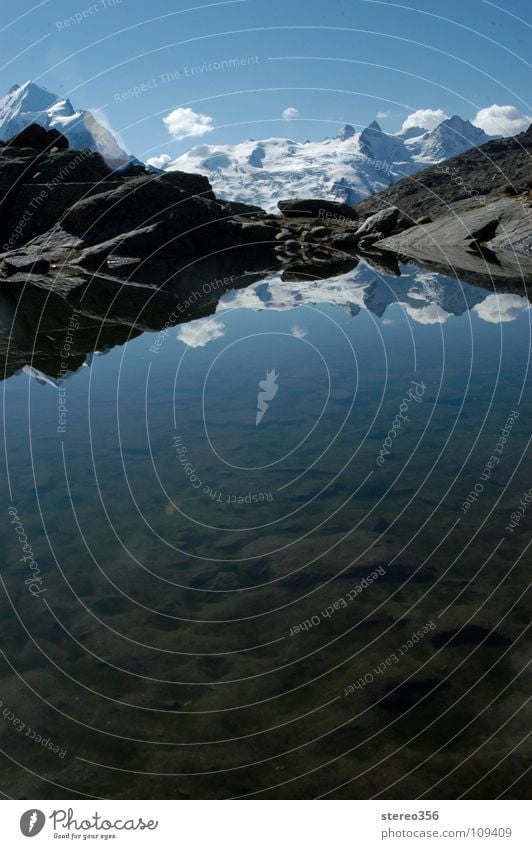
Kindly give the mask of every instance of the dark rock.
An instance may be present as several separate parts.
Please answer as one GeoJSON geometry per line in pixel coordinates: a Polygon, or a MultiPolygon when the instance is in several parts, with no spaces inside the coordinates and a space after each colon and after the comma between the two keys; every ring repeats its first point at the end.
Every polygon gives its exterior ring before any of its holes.
{"type": "Polygon", "coordinates": [[[53,226],[68,208],[83,197],[110,188],[112,173],[100,155],[85,151],[63,151],[46,154],[27,148],[0,148],[0,231],[4,250],[17,248],[53,226]]]}
{"type": "Polygon", "coordinates": [[[355,234],[351,233],[338,233],[340,234],[333,235],[330,241],[331,244],[334,248],[348,251],[350,250],[354,250],[358,244],[358,240],[355,234]]]}
{"type": "Polygon", "coordinates": [[[338,253],[328,253],[324,255],[324,260],[320,262],[313,261],[309,262],[296,261],[283,271],[282,280],[288,282],[292,282],[307,281],[315,279],[325,279],[347,273],[353,269],[357,264],[357,258],[345,257],[339,258],[338,253]]]}
{"type": "MultiPolygon", "coordinates": [[[[140,161],[130,160],[123,164],[113,165],[113,171],[117,176],[124,177],[128,177],[143,176],[151,172],[140,161]]],[[[154,172],[157,173],[165,173],[163,172],[154,172]]]]}
{"type": "Polygon", "coordinates": [[[300,251],[300,243],[296,240],[292,239],[288,239],[284,244],[285,249],[290,252],[296,252],[296,253],[300,251]]]}
{"type": "Polygon", "coordinates": [[[331,254],[329,250],[325,247],[320,247],[312,250],[312,258],[315,260],[322,260],[327,263],[331,258],[331,254]]]}
{"type": "Polygon", "coordinates": [[[7,142],[8,147],[29,148],[41,151],[50,151],[54,148],[61,150],[65,150],[69,148],[68,140],[58,131],[54,129],[46,129],[37,124],[30,124],[7,142]]]}
{"type": "Polygon", "coordinates": [[[144,227],[139,227],[128,232],[98,243],[83,250],[78,261],[84,268],[101,268],[111,257],[117,261],[121,258],[142,258],[156,256],[160,259],[167,256],[172,257],[178,255],[186,257],[193,253],[193,241],[183,233],[176,243],[175,235],[164,220],[144,227]]]}
{"type": "Polygon", "coordinates": [[[226,211],[228,215],[235,216],[252,216],[259,215],[265,218],[266,216],[264,210],[260,207],[252,205],[248,205],[240,202],[232,201],[219,201],[221,207],[226,211]]]}
{"type": "Polygon", "coordinates": [[[249,244],[255,242],[275,242],[278,233],[278,229],[270,224],[254,221],[243,221],[240,225],[244,243],[249,244]]]}
{"type": "MultiPolygon", "coordinates": [[[[170,172],[165,172],[156,178],[162,185],[166,184],[179,189],[189,196],[197,196],[212,200],[217,200],[207,177],[200,175],[178,171],[172,171],[170,172]]],[[[239,214],[245,214],[245,204],[240,204],[241,211],[239,214]]],[[[259,209],[257,206],[252,209],[259,209]]]]}
{"type": "Polygon", "coordinates": [[[189,231],[197,228],[221,217],[221,210],[213,201],[193,196],[189,191],[184,190],[179,179],[167,179],[166,175],[133,178],[114,190],[103,192],[77,202],[69,209],[64,218],[63,225],[66,230],[82,238],[89,244],[95,244],[159,222],[166,222],[168,237],[184,236],[189,231]]]}
{"type": "Polygon", "coordinates": [[[0,228],[1,250],[6,251],[12,249],[20,244],[26,228],[26,222],[21,222],[16,233],[8,230],[8,222],[13,204],[20,186],[25,180],[30,180],[35,169],[34,160],[34,155],[28,157],[21,155],[15,158],[5,155],[4,149],[0,149],[0,228]]]}
{"type": "Polygon", "coordinates": [[[362,251],[372,248],[375,243],[379,240],[379,234],[373,234],[359,239],[358,244],[359,249],[362,251]]]}
{"type": "Polygon", "coordinates": [[[320,239],[328,237],[330,235],[330,231],[327,227],[321,226],[311,228],[309,232],[310,236],[314,239],[320,239]]]}
{"type": "Polygon", "coordinates": [[[494,238],[500,223],[498,217],[492,217],[485,221],[481,221],[477,227],[473,225],[470,229],[470,234],[471,239],[477,242],[487,242],[494,238]]]}
{"type": "MultiPolygon", "coordinates": [[[[46,156],[42,156],[38,158],[32,180],[37,183],[44,184],[66,184],[75,182],[88,183],[96,183],[102,180],[112,178],[113,173],[99,152],[69,150],[54,153],[46,156]]],[[[119,179],[115,177],[115,183],[119,179]]]]}
{"type": "Polygon", "coordinates": [[[365,253],[361,258],[366,265],[378,273],[379,275],[400,277],[401,273],[395,253],[380,252],[365,253]]]}
{"type": "Polygon", "coordinates": [[[353,207],[343,203],[317,199],[291,199],[278,202],[278,207],[285,217],[294,218],[303,218],[316,219],[325,223],[334,224],[349,222],[358,220],[358,214],[353,207]]]}
{"type": "MultiPolygon", "coordinates": [[[[22,245],[37,236],[44,233],[60,221],[64,213],[76,203],[94,195],[109,190],[110,182],[100,180],[95,183],[88,182],[64,183],[60,181],[47,183],[36,183],[36,177],[28,182],[24,180],[17,193],[9,214],[8,223],[8,230],[18,235],[16,246],[22,245]],[[21,232],[17,234],[17,227],[21,232]]],[[[115,186],[122,185],[115,182],[115,186]]]]}

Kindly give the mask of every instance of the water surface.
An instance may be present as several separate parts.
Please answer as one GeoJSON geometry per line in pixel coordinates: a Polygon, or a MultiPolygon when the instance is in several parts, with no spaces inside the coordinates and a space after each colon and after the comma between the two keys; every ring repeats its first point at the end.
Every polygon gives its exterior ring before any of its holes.
{"type": "Polygon", "coordinates": [[[8,495],[4,524],[0,738],[12,794],[16,797],[195,798],[369,798],[526,797],[530,744],[526,742],[530,604],[528,588],[531,509],[523,498],[532,486],[527,456],[530,428],[530,308],[526,298],[465,283],[408,265],[399,277],[381,275],[361,263],[350,273],[329,280],[288,282],[272,276],[223,295],[213,315],[103,347],[60,379],[30,365],[4,382],[4,463],[8,495]],[[258,392],[267,398],[257,424],[258,392]],[[32,551],[21,550],[21,532],[32,551]]]}

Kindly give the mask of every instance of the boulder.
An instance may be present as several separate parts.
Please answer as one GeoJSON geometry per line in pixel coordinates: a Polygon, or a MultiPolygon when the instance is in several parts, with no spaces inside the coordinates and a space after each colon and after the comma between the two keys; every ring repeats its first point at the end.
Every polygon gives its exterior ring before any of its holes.
{"type": "Polygon", "coordinates": [[[399,215],[399,210],[395,207],[388,207],[372,215],[357,229],[356,234],[357,238],[367,241],[371,238],[377,240],[385,238],[393,233],[397,223],[399,215]]]}
{"type": "Polygon", "coordinates": [[[334,248],[347,251],[355,249],[358,243],[358,240],[355,233],[339,233],[332,236],[330,243],[334,248]]]}
{"type": "Polygon", "coordinates": [[[206,198],[212,200],[216,200],[211,184],[206,176],[178,171],[164,172],[156,177],[162,185],[166,184],[181,190],[190,196],[196,196],[206,198]]]}
{"type": "Polygon", "coordinates": [[[278,208],[285,217],[314,219],[326,224],[338,224],[347,223],[358,220],[358,214],[353,207],[343,203],[318,199],[291,199],[278,202],[278,208]]]}

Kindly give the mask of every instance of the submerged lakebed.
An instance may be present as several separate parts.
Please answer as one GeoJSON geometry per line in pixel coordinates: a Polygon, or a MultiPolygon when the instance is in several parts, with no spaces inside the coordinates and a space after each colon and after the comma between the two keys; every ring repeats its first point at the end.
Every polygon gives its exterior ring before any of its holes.
{"type": "MultiPolygon", "coordinates": [[[[52,360],[38,345],[9,369],[3,384],[4,470],[10,513],[4,527],[0,740],[14,797],[195,798],[420,798],[526,798],[530,744],[526,742],[529,599],[530,477],[530,304],[522,294],[475,285],[408,264],[390,276],[361,263],[347,273],[323,280],[259,276],[249,285],[220,292],[215,311],[194,320],[139,333],[113,314],[87,355],[52,360]],[[25,726],[66,754],[59,755],[17,729],[25,726]]],[[[81,339],[83,312],[70,324],[47,330],[59,352],[81,339]]]]}

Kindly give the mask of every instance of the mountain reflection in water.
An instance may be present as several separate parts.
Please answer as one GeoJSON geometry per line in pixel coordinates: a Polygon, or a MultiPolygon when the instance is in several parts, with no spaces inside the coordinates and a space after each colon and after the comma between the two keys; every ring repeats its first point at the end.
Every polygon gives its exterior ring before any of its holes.
{"type": "Polygon", "coordinates": [[[503,269],[482,277],[482,267],[464,269],[461,279],[378,255],[343,262],[317,281],[312,268],[280,274],[250,256],[236,273],[233,263],[199,266],[183,276],[161,268],[114,268],[87,280],[74,275],[48,290],[42,281],[4,280],[0,302],[4,369],[3,472],[11,512],[1,530],[4,549],[0,696],[7,719],[0,724],[7,780],[16,798],[102,797],[107,798],[420,798],[528,798],[529,747],[522,726],[530,720],[526,689],[530,596],[526,548],[532,512],[519,507],[532,484],[526,463],[530,430],[530,305],[523,285],[503,269]],[[16,728],[22,724],[59,747],[61,756],[16,728]],[[34,560],[22,561],[19,524],[34,560]]]}

